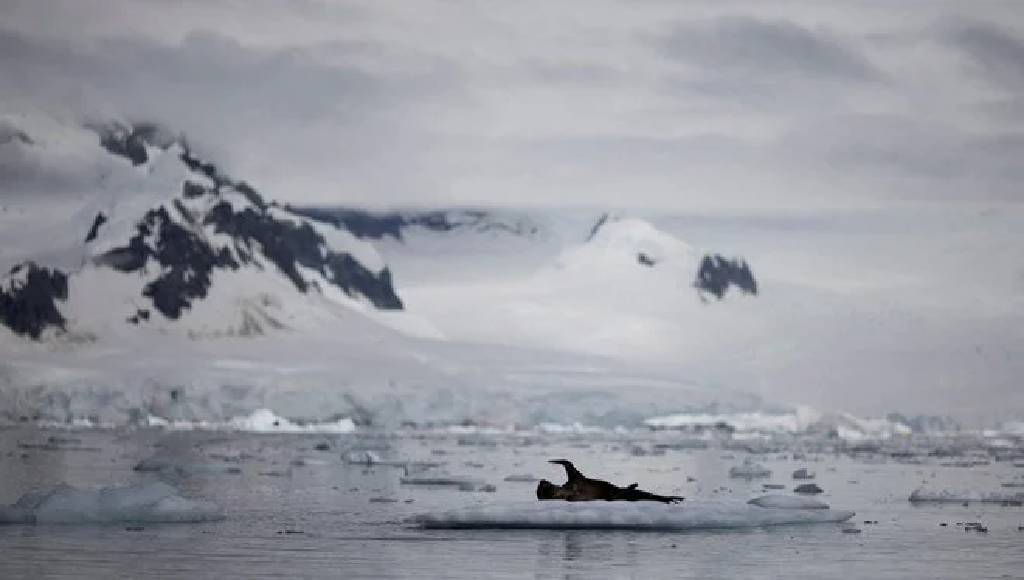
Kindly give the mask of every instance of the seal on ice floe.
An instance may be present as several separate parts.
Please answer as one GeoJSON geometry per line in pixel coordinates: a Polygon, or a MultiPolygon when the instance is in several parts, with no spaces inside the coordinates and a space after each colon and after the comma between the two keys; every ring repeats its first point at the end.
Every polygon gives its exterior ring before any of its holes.
{"type": "Polygon", "coordinates": [[[541,480],[538,484],[536,495],[539,500],[589,501],[601,500],[608,501],[655,501],[669,504],[684,501],[683,496],[663,496],[639,490],[637,482],[623,488],[605,481],[588,478],[578,471],[569,460],[550,460],[550,463],[561,465],[565,468],[568,480],[565,484],[558,486],[546,480],[541,480]]]}

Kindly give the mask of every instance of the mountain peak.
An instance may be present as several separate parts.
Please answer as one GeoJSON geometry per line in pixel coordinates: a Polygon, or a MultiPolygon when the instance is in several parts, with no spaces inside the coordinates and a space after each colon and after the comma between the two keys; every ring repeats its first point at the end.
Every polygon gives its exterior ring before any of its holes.
{"type": "MultiPolygon", "coordinates": [[[[342,302],[365,300],[373,309],[402,310],[402,302],[393,286],[391,274],[375,249],[343,229],[312,221],[266,200],[253,186],[224,174],[217,166],[192,154],[184,138],[153,123],[127,124],[116,122],[88,126],[98,137],[97,157],[106,154],[127,159],[138,175],[104,181],[117,186],[89,198],[79,223],[84,259],[80,268],[65,272],[26,262],[5,277],[1,321],[17,333],[38,339],[46,327],[71,331],[79,320],[103,318],[98,312],[75,312],[87,303],[87,310],[122,311],[116,318],[136,324],[177,321],[186,317],[193,305],[207,298],[219,272],[255,271],[265,278],[283,278],[299,295],[336,289],[342,302]],[[83,300],[82,293],[94,295],[83,300]]],[[[245,294],[250,288],[235,288],[228,291],[245,294]]]]}

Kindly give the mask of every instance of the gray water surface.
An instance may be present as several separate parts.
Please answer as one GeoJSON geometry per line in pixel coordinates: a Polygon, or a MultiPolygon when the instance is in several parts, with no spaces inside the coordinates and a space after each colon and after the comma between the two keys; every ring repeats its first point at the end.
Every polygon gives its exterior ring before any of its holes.
{"type": "Polygon", "coordinates": [[[655,436],[391,434],[329,436],[159,431],[71,431],[22,428],[0,430],[0,503],[9,504],[27,491],[64,482],[80,487],[120,485],[159,477],[176,484],[187,496],[213,500],[225,508],[225,521],[205,524],[116,525],[0,525],[0,578],[130,578],[135,577],[246,578],[550,578],[1024,578],[1024,511],[1021,507],[984,504],[909,504],[907,495],[924,482],[937,487],[999,489],[1000,482],[1020,480],[1024,470],[1005,462],[968,468],[946,467],[934,462],[918,465],[833,454],[811,454],[797,462],[785,450],[753,457],[773,470],[770,480],[729,480],[727,470],[749,454],[715,447],[650,454],[655,436]],[[561,468],[545,463],[549,458],[571,458],[586,474],[623,484],[637,481],[648,490],[691,497],[735,497],[743,500],[763,494],[765,481],[793,487],[792,470],[807,466],[827,493],[818,497],[835,507],[858,512],[849,523],[738,530],[678,532],[487,530],[420,530],[406,520],[422,512],[533,496],[535,483],[503,481],[508,474],[529,474],[561,482],[561,468]],[[370,449],[384,459],[440,462],[442,471],[495,485],[496,492],[461,491],[454,487],[401,485],[402,468],[346,464],[342,453],[353,448],[370,449]],[[132,471],[137,462],[156,455],[180,466],[160,473],[132,471]],[[983,521],[989,533],[965,532],[957,522],[983,521]],[[314,449],[325,442],[329,451],[314,449]]]}

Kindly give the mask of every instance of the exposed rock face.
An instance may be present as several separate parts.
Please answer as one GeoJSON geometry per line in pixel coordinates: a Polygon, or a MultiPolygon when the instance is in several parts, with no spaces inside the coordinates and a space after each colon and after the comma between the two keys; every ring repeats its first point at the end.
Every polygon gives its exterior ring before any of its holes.
{"type": "Polygon", "coordinates": [[[307,222],[298,223],[288,220],[276,219],[266,211],[260,212],[250,207],[236,213],[228,202],[220,202],[206,216],[205,223],[214,225],[216,232],[227,234],[240,241],[247,250],[239,254],[243,262],[251,259],[252,252],[259,251],[279,268],[295,285],[298,290],[306,292],[308,284],[298,271],[299,266],[316,270],[349,295],[363,294],[379,309],[402,309],[402,304],[393,287],[390,272],[386,267],[379,274],[374,274],[348,254],[335,252],[327,249],[325,239],[307,222]]]}
{"type": "Polygon", "coordinates": [[[719,299],[723,298],[730,286],[734,286],[746,294],[756,295],[758,291],[757,283],[747,263],[739,258],[730,260],[718,254],[703,256],[694,284],[700,291],[710,293],[719,299]]]}
{"type": "MultiPolygon", "coordinates": [[[[173,212],[164,206],[150,210],[137,225],[135,235],[123,246],[111,250],[99,258],[98,262],[124,272],[144,270],[151,259],[160,266],[161,275],[145,287],[143,294],[152,300],[156,309],[170,319],[177,319],[194,300],[205,298],[210,287],[212,270],[220,268],[236,269],[246,265],[260,266],[260,257],[272,263],[303,293],[310,285],[300,272],[300,267],[316,271],[347,294],[365,296],[379,309],[402,309],[402,303],[394,289],[389,271],[372,272],[350,255],[330,248],[322,235],[309,223],[297,215],[292,219],[283,219],[270,210],[284,211],[269,203],[248,183],[234,180],[220,172],[216,166],[195,156],[182,141],[175,141],[167,132],[147,123],[128,128],[115,124],[99,129],[101,143],[110,152],[125,156],[137,164],[146,163],[145,144],[165,149],[176,142],[182,146],[180,160],[198,178],[182,183],[180,197],[173,200],[173,212]],[[229,246],[214,247],[203,234],[203,227],[211,226],[214,233],[229,235],[234,243],[229,246]],[[226,193],[238,194],[247,201],[244,208],[222,199],[226,193]],[[186,204],[196,200],[207,202],[213,207],[201,212],[192,211],[186,204]],[[214,186],[208,187],[199,183],[205,177],[214,186]]],[[[351,223],[372,233],[389,232],[389,220],[351,217],[336,221],[336,227],[344,228],[351,223]]],[[[443,218],[432,216],[422,219],[438,228],[443,218]]],[[[145,321],[146,317],[136,316],[129,320],[135,323],[145,321]]]]}
{"type": "Polygon", "coordinates": [[[96,216],[84,241],[87,243],[95,240],[100,228],[107,220],[107,218],[104,213],[100,212],[96,216]]]}
{"type": "Polygon", "coordinates": [[[68,296],[68,280],[66,274],[58,270],[40,267],[30,261],[13,267],[0,289],[0,321],[18,335],[26,335],[37,340],[44,330],[51,326],[64,329],[65,319],[57,308],[56,301],[65,301],[68,296]]]}
{"type": "Polygon", "coordinates": [[[489,212],[478,210],[462,210],[415,212],[374,212],[350,208],[303,208],[287,207],[288,210],[308,218],[331,224],[349,231],[359,238],[370,239],[381,239],[388,237],[398,240],[403,240],[403,231],[411,227],[417,227],[438,232],[446,232],[462,228],[466,228],[481,232],[501,231],[520,236],[536,234],[540,228],[526,220],[507,220],[497,219],[489,212]]]}
{"type": "Polygon", "coordinates": [[[150,258],[162,267],[160,276],[145,286],[142,294],[151,299],[156,309],[170,319],[177,319],[184,308],[190,307],[192,300],[205,297],[211,284],[210,274],[214,268],[238,268],[238,264],[227,248],[214,249],[195,233],[186,229],[173,220],[165,207],[161,206],[155,210],[150,210],[136,226],[137,231],[126,246],[112,250],[104,256],[110,266],[124,272],[132,272],[144,268],[150,258]],[[151,238],[153,243],[147,243],[147,238],[151,238]]]}

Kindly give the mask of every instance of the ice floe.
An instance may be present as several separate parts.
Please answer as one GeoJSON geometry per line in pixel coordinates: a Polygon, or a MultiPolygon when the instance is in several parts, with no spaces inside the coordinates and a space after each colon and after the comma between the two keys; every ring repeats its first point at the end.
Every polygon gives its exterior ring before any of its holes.
{"type": "Polygon", "coordinates": [[[688,500],[682,504],[671,505],[649,502],[561,502],[557,501],[537,502],[522,502],[470,507],[461,509],[427,514],[416,517],[411,522],[424,528],[443,529],[591,529],[677,530],[745,528],[782,525],[842,522],[851,518],[855,512],[827,508],[803,509],[766,508],[734,500],[688,500]]]}
{"type": "Polygon", "coordinates": [[[135,523],[194,523],[224,520],[223,512],[213,503],[185,498],[174,487],[162,482],[151,483],[96,489],[80,489],[64,484],[49,489],[33,491],[24,495],[12,505],[0,508],[0,524],[82,524],[130,522],[135,523]]]}
{"type": "Polygon", "coordinates": [[[182,430],[218,430],[241,431],[260,433],[329,433],[342,434],[351,433],[356,430],[355,423],[349,418],[341,418],[335,421],[298,424],[275,414],[271,409],[257,409],[251,415],[234,417],[225,422],[191,421],[178,420],[172,421],[156,416],[148,416],[147,421],[148,426],[182,430]]]}
{"type": "Polygon", "coordinates": [[[948,503],[980,502],[985,503],[1000,503],[1021,504],[1024,500],[1024,492],[989,491],[971,490],[930,490],[919,488],[910,494],[909,501],[917,503],[925,502],[948,503]]]}

